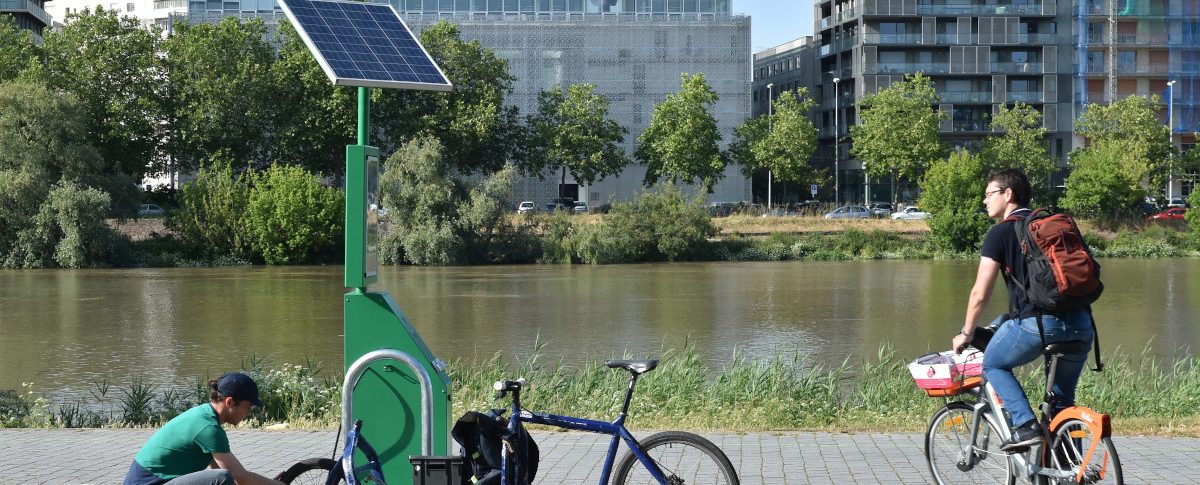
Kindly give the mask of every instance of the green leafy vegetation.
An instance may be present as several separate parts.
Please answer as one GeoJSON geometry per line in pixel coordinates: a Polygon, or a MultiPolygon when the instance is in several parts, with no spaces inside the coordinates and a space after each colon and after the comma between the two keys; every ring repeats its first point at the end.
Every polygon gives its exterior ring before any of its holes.
{"type": "Polygon", "coordinates": [[[669,94],[666,99],[655,106],[649,125],[639,137],[635,157],[647,167],[644,183],[647,187],[655,186],[663,177],[675,184],[684,183],[698,183],[708,192],[723,175],[727,162],[727,156],[718,147],[721,137],[716,120],[710,110],[719,97],[707,83],[702,73],[692,74],[683,73],[681,87],[678,93],[669,94]]]}

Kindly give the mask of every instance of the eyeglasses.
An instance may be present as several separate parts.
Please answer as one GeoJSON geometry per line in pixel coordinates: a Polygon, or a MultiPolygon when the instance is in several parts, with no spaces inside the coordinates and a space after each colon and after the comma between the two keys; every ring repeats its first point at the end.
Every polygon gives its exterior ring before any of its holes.
{"type": "Polygon", "coordinates": [[[984,200],[988,200],[991,196],[992,195],[1008,189],[1006,188],[1001,188],[991,191],[986,191],[985,193],[984,200]]]}

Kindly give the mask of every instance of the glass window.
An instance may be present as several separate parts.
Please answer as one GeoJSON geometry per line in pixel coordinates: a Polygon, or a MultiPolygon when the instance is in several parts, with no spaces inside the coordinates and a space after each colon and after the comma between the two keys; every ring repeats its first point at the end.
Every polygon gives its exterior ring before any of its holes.
{"type": "Polygon", "coordinates": [[[135,8],[135,4],[133,3],[127,3],[126,6],[126,12],[133,12],[135,8]]]}
{"type": "Polygon", "coordinates": [[[468,12],[470,11],[470,0],[455,0],[455,11],[468,12]]]}
{"type": "Polygon", "coordinates": [[[715,11],[715,7],[714,0],[701,0],[699,9],[701,13],[712,13],[715,11]]]}
{"type": "Polygon", "coordinates": [[[454,7],[454,0],[440,0],[439,5],[439,11],[446,12],[453,11],[454,7]]]}
{"type": "Polygon", "coordinates": [[[684,0],[684,11],[686,12],[693,13],[697,12],[697,0],[684,0]]]}
{"type": "Polygon", "coordinates": [[[682,11],[682,0],[667,0],[667,9],[668,13],[677,13],[682,11]]]}

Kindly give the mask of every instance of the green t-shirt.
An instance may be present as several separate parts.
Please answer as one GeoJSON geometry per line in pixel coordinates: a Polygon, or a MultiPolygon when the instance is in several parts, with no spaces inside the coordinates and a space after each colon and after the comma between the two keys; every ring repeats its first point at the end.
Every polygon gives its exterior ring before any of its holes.
{"type": "Polygon", "coordinates": [[[212,453],[229,453],[230,449],[227,436],[220,424],[215,410],[211,404],[205,403],[192,408],[172,419],[152,436],[135,457],[135,461],[148,471],[165,480],[169,480],[187,474],[203,470],[212,462],[212,453]]]}

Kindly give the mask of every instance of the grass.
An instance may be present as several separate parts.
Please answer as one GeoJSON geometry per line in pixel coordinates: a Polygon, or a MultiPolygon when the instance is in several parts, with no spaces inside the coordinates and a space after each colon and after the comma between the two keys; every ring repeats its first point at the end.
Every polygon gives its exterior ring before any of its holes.
{"type": "MultiPolygon", "coordinates": [[[[678,429],[734,431],[811,430],[838,432],[923,431],[928,418],[945,400],[926,396],[916,388],[905,366],[912,356],[899,356],[888,345],[858,361],[848,361],[836,366],[821,366],[797,351],[783,351],[753,359],[737,351],[724,366],[711,366],[688,343],[681,349],[661,349],[659,368],[640,379],[628,423],[636,429],[678,429]]],[[[1100,373],[1085,371],[1078,390],[1078,401],[1113,416],[1116,433],[1200,437],[1200,364],[1191,356],[1168,362],[1153,357],[1148,347],[1134,356],[1119,350],[1106,354],[1107,371],[1100,373]]],[[[544,345],[538,342],[525,360],[512,360],[500,354],[479,358],[454,360],[448,365],[454,386],[454,416],[471,409],[496,408],[490,384],[503,377],[525,377],[530,384],[523,396],[528,408],[595,419],[613,419],[619,410],[629,375],[605,367],[601,359],[592,355],[576,363],[543,360],[544,345]]],[[[90,402],[48,403],[27,385],[20,391],[0,391],[0,424],[10,427],[105,427],[156,426],[203,399],[199,380],[191,387],[159,388],[138,382],[121,389],[100,381],[90,402]]],[[[265,405],[243,426],[256,427],[283,422],[300,429],[336,427],[340,402],[340,376],[323,375],[319,363],[275,365],[253,357],[243,364],[259,383],[265,405]]],[[[1039,396],[1043,383],[1040,366],[1032,365],[1019,372],[1028,395],[1039,396]]]]}

